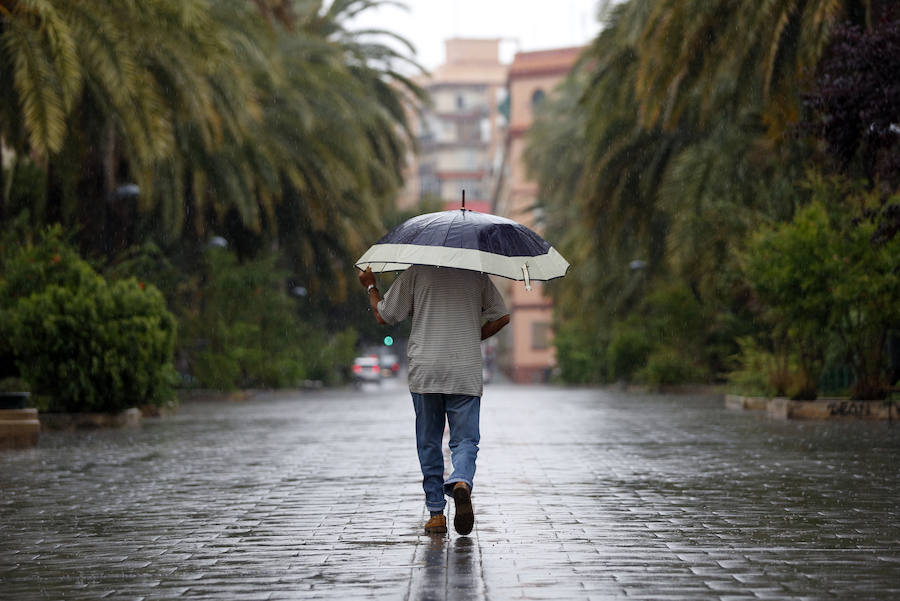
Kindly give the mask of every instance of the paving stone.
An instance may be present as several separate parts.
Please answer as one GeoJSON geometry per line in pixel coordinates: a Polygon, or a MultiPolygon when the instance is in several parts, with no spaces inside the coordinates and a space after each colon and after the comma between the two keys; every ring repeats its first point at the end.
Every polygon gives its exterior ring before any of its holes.
{"type": "Polygon", "coordinates": [[[290,599],[505,600],[606,600],[885,599],[900,598],[900,470],[895,458],[900,446],[900,428],[875,422],[786,422],[724,409],[715,397],[629,394],[595,389],[488,386],[482,404],[482,440],[473,499],[477,517],[472,536],[428,536],[420,531],[425,517],[408,394],[400,383],[377,389],[262,394],[246,402],[187,402],[175,417],[147,420],[139,430],[45,433],[35,448],[0,452],[0,599],[182,599],[286,600],[290,599]]]}

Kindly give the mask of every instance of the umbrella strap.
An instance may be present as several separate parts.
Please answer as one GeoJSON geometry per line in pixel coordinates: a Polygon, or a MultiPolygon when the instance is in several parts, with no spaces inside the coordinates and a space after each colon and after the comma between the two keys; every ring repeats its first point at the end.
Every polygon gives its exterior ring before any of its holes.
{"type": "Polygon", "coordinates": [[[531,291],[532,287],[530,283],[530,278],[527,263],[524,263],[521,268],[523,273],[525,283],[525,287],[526,291],[531,291]]]}

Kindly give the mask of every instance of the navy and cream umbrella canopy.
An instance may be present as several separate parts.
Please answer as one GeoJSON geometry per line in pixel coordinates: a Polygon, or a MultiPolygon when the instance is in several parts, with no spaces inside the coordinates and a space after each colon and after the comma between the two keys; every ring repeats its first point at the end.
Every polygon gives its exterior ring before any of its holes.
{"type": "Polygon", "coordinates": [[[532,230],[510,219],[462,209],[420,215],[410,219],[393,229],[370,248],[355,264],[361,271],[369,267],[375,272],[404,270],[411,265],[428,265],[466,269],[504,277],[515,280],[550,280],[564,276],[570,264],[553,247],[532,230]]]}

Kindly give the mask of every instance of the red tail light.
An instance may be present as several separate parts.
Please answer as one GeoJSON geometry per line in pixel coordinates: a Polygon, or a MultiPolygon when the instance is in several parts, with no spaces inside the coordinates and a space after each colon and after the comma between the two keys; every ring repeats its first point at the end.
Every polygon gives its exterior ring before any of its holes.
{"type": "Polygon", "coordinates": [[[393,372],[394,371],[395,372],[399,370],[399,365],[398,363],[394,363],[391,368],[393,372]]]}
{"type": "Polygon", "coordinates": [[[352,368],[354,373],[361,373],[362,371],[362,366],[355,364],[352,368]]]}
{"type": "Polygon", "coordinates": [[[380,367],[377,365],[373,366],[372,367],[372,371],[377,373],[378,372],[380,371],[380,367]]]}

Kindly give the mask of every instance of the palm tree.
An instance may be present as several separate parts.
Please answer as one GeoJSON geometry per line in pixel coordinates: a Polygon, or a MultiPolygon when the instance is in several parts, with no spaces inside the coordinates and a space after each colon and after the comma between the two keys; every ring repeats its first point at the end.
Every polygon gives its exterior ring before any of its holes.
{"type": "MultiPolygon", "coordinates": [[[[381,41],[384,36],[366,32],[348,32],[343,25],[347,14],[372,5],[371,2],[332,2],[327,10],[319,3],[293,6],[286,2],[278,4],[281,18],[270,12],[247,14],[232,9],[212,11],[215,19],[227,23],[226,29],[249,30],[248,22],[261,30],[251,36],[268,62],[243,66],[252,74],[260,117],[251,130],[227,137],[222,144],[212,145],[198,135],[191,119],[179,120],[175,131],[178,151],[158,166],[154,189],[155,222],[162,224],[154,236],[198,247],[213,234],[224,234],[244,257],[275,245],[288,261],[287,267],[314,293],[319,285],[341,296],[350,264],[381,229],[381,219],[402,182],[402,169],[410,137],[406,118],[407,104],[421,100],[422,91],[399,72],[398,63],[410,61],[406,55],[381,41]]],[[[244,5],[256,13],[254,2],[244,5]]]]}
{"type": "Polygon", "coordinates": [[[82,73],[74,31],[63,15],[52,4],[25,2],[18,0],[3,0],[0,4],[0,45],[4,101],[2,136],[8,144],[20,149],[27,141],[36,153],[44,155],[61,147],[65,133],[65,119],[82,88],[82,73]]]}
{"type": "Polygon", "coordinates": [[[791,218],[793,198],[790,143],[773,144],[765,135],[763,95],[735,97],[736,83],[725,81],[708,92],[697,85],[678,87],[678,104],[653,103],[656,81],[645,78],[649,64],[664,77],[666,62],[690,33],[682,31],[656,41],[673,46],[655,47],[649,41],[664,21],[669,27],[702,28],[703,17],[695,21],[664,12],[662,6],[687,6],[691,4],[633,0],[614,7],[607,15],[607,25],[584,55],[581,68],[560,91],[561,95],[535,124],[527,158],[539,184],[549,235],[562,239],[561,249],[573,262],[572,272],[554,289],[561,318],[581,320],[582,326],[606,331],[642,306],[643,295],[669,282],[681,282],[711,314],[719,313],[721,323],[733,323],[732,311],[740,311],[744,289],[736,275],[735,254],[752,228],[763,220],[791,218]],[[636,272],[628,269],[630,264],[643,266],[636,272]]]}
{"type": "MultiPolygon", "coordinates": [[[[197,104],[209,104],[210,86],[201,84],[210,70],[202,64],[213,60],[214,69],[227,66],[223,56],[217,63],[214,59],[223,48],[220,29],[209,19],[204,0],[173,3],[161,0],[133,3],[99,0],[40,2],[25,0],[5,0],[0,4],[3,76],[15,101],[6,105],[3,134],[15,147],[45,159],[60,151],[73,122],[71,118],[87,95],[108,114],[116,131],[143,166],[172,151],[173,136],[165,99],[172,90],[167,85],[193,86],[197,104]],[[10,126],[11,116],[21,117],[22,126],[19,132],[10,126]]],[[[211,130],[222,115],[205,114],[198,124],[211,130]]]]}
{"type": "MultiPolygon", "coordinates": [[[[328,285],[338,298],[344,298],[352,270],[346,269],[382,229],[382,217],[391,206],[402,182],[405,157],[412,138],[406,116],[410,105],[423,99],[424,92],[401,73],[400,64],[413,64],[402,49],[411,50],[405,40],[387,32],[377,31],[348,31],[344,25],[354,14],[383,3],[357,0],[336,0],[324,11],[312,12],[302,27],[314,39],[326,42],[317,49],[307,41],[299,43],[315,56],[311,63],[333,65],[331,70],[293,70],[296,89],[303,90],[305,103],[319,119],[311,124],[306,144],[313,152],[304,162],[297,165],[302,174],[292,202],[285,207],[301,230],[281,234],[285,248],[297,268],[313,286],[328,285]],[[392,40],[398,42],[400,51],[390,44],[392,40]]],[[[287,52],[286,56],[304,56],[296,52],[287,52]]]]}
{"type": "MultiPolygon", "coordinates": [[[[126,2],[99,0],[40,2],[24,0],[5,0],[0,11],[0,79],[13,85],[5,86],[8,101],[0,118],[0,136],[21,156],[32,156],[48,168],[48,220],[80,221],[89,247],[108,252],[110,240],[96,234],[110,229],[107,220],[118,212],[119,222],[131,222],[135,210],[114,198],[113,191],[124,179],[138,182],[145,207],[151,199],[155,170],[161,161],[183,149],[176,147],[176,130],[185,125],[209,148],[240,137],[260,118],[250,71],[245,68],[250,56],[260,61],[250,37],[241,34],[253,25],[230,29],[214,18],[206,0],[126,2]]],[[[216,2],[220,10],[246,8],[246,2],[216,2]]]]}
{"type": "Polygon", "coordinates": [[[889,5],[876,0],[787,0],[780,2],[767,2],[723,0],[661,0],[653,5],[641,35],[640,65],[637,72],[636,86],[642,125],[660,124],[669,129],[674,128],[684,111],[695,104],[701,106],[703,119],[707,120],[720,111],[753,104],[761,105],[763,118],[773,136],[779,136],[787,126],[797,120],[799,108],[798,91],[808,83],[837,23],[848,20],[868,26],[889,5]]]}
{"type": "Polygon", "coordinates": [[[151,234],[165,247],[186,239],[201,243],[214,231],[228,231],[247,241],[247,253],[271,241],[282,245],[296,267],[317,281],[344,270],[348,260],[379,230],[381,217],[402,181],[402,167],[410,137],[406,116],[408,103],[420,100],[423,93],[396,68],[407,60],[402,40],[384,32],[350,32],[343,25],[350,16],[379,4],[368,0],[294,3],[290,1],[206,0],[122,2],[115,0],[0,0],[0,81],[12,83],[0,88],[0,138],[20,156],[32,156],[48,168],[49,213],[36,218],[81,223],[84,246],[106,255],[151,234]],[[131,181],[139,183],[140,200],[113,195],[118,185],[131,181]]]}
{"type": "Polygon", "coordinates": [[[574,265],[571,278],[559,286],[561,295],[572,286],[572,306],[602,306],[607,316],[619,314],[623,308],[633,304],[635,290],[626,284],[634,281],[627,267],[634,260],[646,261],[650,275],[664,270],[665,235],[669,217],[658,207],[658,189],[672,156],[690,139],[686,133],[641,128],[634,108],[636,101],[631,83],[638,67],[636,43],[651,2],[639,0],[617,6],[609,16],[608,25],[586,51],[578,68],[556,99],[548,103],[547,113],[536,121],[526,158],[539,183],[548,226],[548,234],[562,240],[560,247],[574,265]]]}

